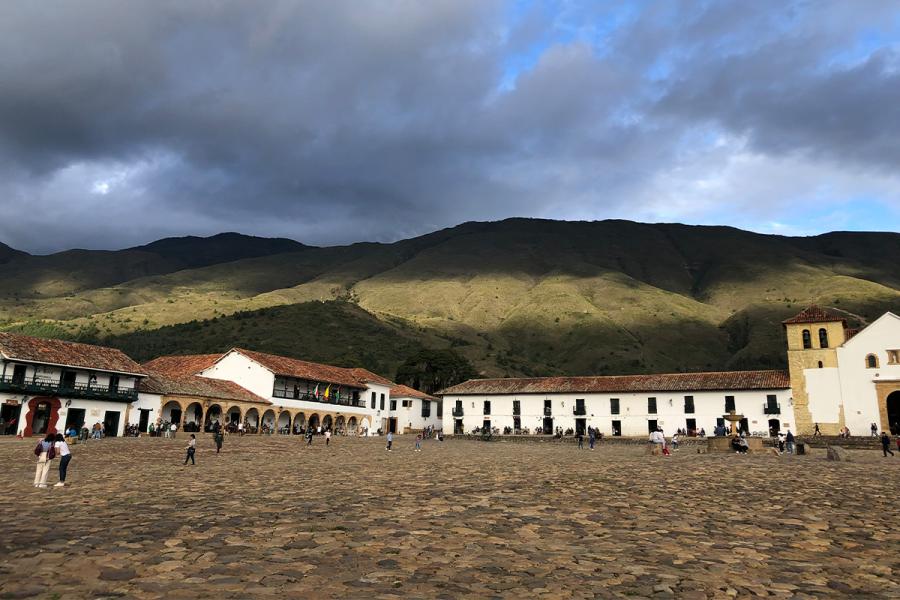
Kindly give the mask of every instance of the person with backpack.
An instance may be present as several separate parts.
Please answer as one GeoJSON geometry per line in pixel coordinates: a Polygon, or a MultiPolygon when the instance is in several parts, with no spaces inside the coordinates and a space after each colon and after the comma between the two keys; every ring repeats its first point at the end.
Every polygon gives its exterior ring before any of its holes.
{"type": "Polygon", "coordinates": [[[72,457],[70,450],[64,436],[57,432],[55,442],[55,452],[60,456],[59,473],[59,480],[55,485],[55,487],[64,487],[66,484],[67,468],[72,457]]]}
{"type": "Polygon", "coordinates": [[[56,436],[54,433],[48,433],[44,439],[38,442],[34,450],[34,454],[38,459],[35,474],[34,487],[46,488],[48,476],[51,466],[51,462],[56,456],[55,446],[56,436]]]}

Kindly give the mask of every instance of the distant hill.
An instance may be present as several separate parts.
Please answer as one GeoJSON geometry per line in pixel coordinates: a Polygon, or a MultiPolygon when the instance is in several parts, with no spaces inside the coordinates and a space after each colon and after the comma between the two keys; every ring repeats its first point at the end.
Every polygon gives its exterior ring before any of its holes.
{"type": "Polygon", "coordinates": [[[19,258],[27,256],[27,254],[21,251],[16,250],[0,242],[0,264],[7,262],[15,258],[19,258]]]}
{"type": "Polygon", "coordinates": [[[320,360],[363,360],[359,354],[347,354],[348,341],[377,322],[386,328],[368,340],[366,364],[391,368],[403,361],[402,353],[422,348],[453,349],[486,375],[591,374],[784,366],[781,320],[813,302],[844,311],[853,324],[863,324],[887,310],[900,311],[900,234],[840,232],[805,238],[763,235],[732,228],[640,223],[625,221],[567,222],[532,219],[511,219],[498,222],[466,224],[391,244],[364,243],[319,249],[294,242],[227,234],[210,238],[175,238],[116,252],[71,251],[45,257],[17,256],[0,265],[1,280],[15,283],[0,290],[0,323],[3,327],[104,340],[147,357],[145,347],[161,353],[196,346],[191,331],[207,331],[200,352],[238,344],[320,360]],[[323,343],[314,315],[319,314],[322,331],[343,322],[339,344],[323,343]],[[245,338],[250,322],[255,331],[253,340],[245,338]],[[389,340],[402,340],[400,353],[389,340]]]}

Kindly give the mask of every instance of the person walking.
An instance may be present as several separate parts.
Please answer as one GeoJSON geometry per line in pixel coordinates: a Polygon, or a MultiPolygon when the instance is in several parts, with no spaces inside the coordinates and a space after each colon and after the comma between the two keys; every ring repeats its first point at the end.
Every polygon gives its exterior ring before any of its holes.
{"type": "Polygon", "coordinates": [[[243,421],[242,421],[238,423],[238,432],[241,437],[244,435],[245,426],[243,421]]]}
{"type": "Polygon", "coordinates": [[[789,428],[785,437],[787,452],[790,454],[794,454],[794,445],[795,439],[793,434],[789,428]]]}
{"type": "Polygon", "coordinates": [[[59,480],[54,487],[64,487],[66,484],[67,469],[72,457],[70,450],[65,440],[65,437],[60,433],[56,434],[55,446],[56,454],[60,457],[59,472],[59,480]]]}
{"type": "Polygon", "coordinates": [[[224,428],[217,428],[214,435],[214,440],[216,447],[216,453],[219,454],[223,445],[224,439],[224,428]]]}
{"type": "Polygon", "coordinates": [[[194,434],[191,434],[188,444],[186,448],[186,456],[184,462],[185,466],[190,459],[192,465],[195,465],[196,438],[194,434]]]}
{"type": "Polygon", "coordinates": [[[679,439],[679,434],[677,433],[673,435],[672,440],[672,447],[673,451],[678,449],[679,439]]]}
{"type": "Polygon", "coordinates": [[[311,446],[313,441],[313,430],[312,428],[308,428],[306,432],[306,436],[307,446],[311,446]]]}
{"type": "Polygon", "coordinates": [[[37,462],[34,481],[34,487],[47,488],[47,482],[52,460],[55,456],[55,434],[48,433],[44,439],[38,442],[33,452],[37,458],[37,462]]]}
{"type": "Polygon", "coordinates": [[[331,434],[331,429],[327,429],[325,432],[325,441],[326,447],[329,446],[330,441],[332,433],[331,434]]]}
{"type": "Polygon", "coordinates": [[[784,453],[785,449],[785,437],[783,433],[782,432],[778,432],[777,436],[777,440],[779,451],[780,453],[784,453]]]}
{"type": "Polygon", "coordinates": [[[393,440],[393,434],[392,432],[388,432],[386,440],[387,442],[386,449],[387,451],[391,451],[392,444],[393,440]]]}
{"type": "Polygon", "coordinates": [[[592,451],[593,450],[595,446],[596,436],[595,430],[593,428],[589,428],[588,432],[589,436],[589,447],[592,451]]]}
{"type": "Polygon", "coordinates": [[[173,422],[170,426],[169,430],[170,428],[171,437],[174,438],[176,437],[176,433],[178,428],[177,424],[173,422]]]}
{"type": "Polygon", "coordinates": [[[821,434],[820,430],[819,425],[818,423],[815,423],[814,434],[812,435],[816,436],[820,436],[821,434]]]}
{"type": "Polygon", "coordinates": [[[883,453],[883,457],[886,457],[889,453],[893,458],[894,452],[890,449],[890,445],[891,439],[887,432],[882,431],[880,440],[882,445],[883,453]]]}
{"type": "Polygon", "coordinates": [[[582,449],[584,448],[583,444],[583,440],[584,436],[582,431],[578,430],[576,433],[576,437],[578,445],[578,449],[582,449]]]}
{"type": "Polygon", "coordinates": [[[418,434],[416,437],[415,444],[415,451],[420,453],[421,449],[422,439],[422,434],[418,434]]]}
{"type": "Polygon", "coordinates": [[[878,429],[876,423],[872,422],[870,426],[871,436],[874,437],[878,437],[877,430],[878,429]]]}

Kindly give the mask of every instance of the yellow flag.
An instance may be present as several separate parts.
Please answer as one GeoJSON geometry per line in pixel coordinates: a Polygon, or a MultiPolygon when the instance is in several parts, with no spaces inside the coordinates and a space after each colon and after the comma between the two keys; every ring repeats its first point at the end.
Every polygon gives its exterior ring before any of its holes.
{"type": "Polygon", "coordinates": [[[330,385],[328,385],[324,393],[324,397],[327,399],[329,398],[330,392],[330,385]]]}

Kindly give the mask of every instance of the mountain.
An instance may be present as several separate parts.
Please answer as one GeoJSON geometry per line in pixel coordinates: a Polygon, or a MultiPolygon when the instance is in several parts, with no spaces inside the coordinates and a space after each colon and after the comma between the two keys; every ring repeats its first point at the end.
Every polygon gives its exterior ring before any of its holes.
{"type": "Polygon", "coordinates": [[[128,349],[142,359],[155,352],[226,350],[235,344],[317,360],[362,364],[388,375],[409,355],[426,348],[454,350],[486,375],[591,374],[784,366],[782,320],[812,302],[842,310],[853,324],[862,325],[887,310],[900,311],[900,234],[839,232],[804,238],[757,234],[733,228],[639,223],[626,221],[568,222],[532,219],[510,219],[498,222],[474,222],[391,244],[364,243],[319,249],[294,242],[225,234],[211,238],[177,238],[116,252],[71,251],[45,257],[16,257],[0,266],[2,280],[16,283],[0,294],[0,325],[9,329],[100,341],[128,349]]]}
{"type": "Polygon", "coordinates": [[[6,263],[15,258],[19,258],[27,256],[27,254],[23,252],[14,249],[0,242],[0,264],[6,263]]]}

